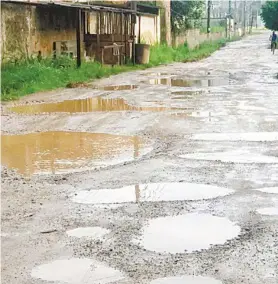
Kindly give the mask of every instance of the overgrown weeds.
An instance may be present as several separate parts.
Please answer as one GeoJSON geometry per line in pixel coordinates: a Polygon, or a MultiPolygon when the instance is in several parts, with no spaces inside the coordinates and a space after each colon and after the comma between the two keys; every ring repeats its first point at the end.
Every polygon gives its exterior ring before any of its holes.
{"type": "Polygon", "coordinates": [[[17,63],[11,63],[2,65],[1,84],[1,100],[13,100],[25,95],[41,91],[51,90],[62,87],[73,87],[78,84],[113,75],[123,72],[139,69],[143,69],[173,62],[188,62],[198,60],[208,56],[225,44],[225,40],[204,43],[194,50],[189,50],[186,44],[178,47],[171,47],[164,45],[156,45],[151,47],[150,62],[146,65],[139,65],[109,66],[103,66],[96,62],[91,62],[83,63],[80,68],[76,68],[75,61],[67,57],[60,57],[56,59],[44,59],[40,61],[33,59],[17,63]]]}

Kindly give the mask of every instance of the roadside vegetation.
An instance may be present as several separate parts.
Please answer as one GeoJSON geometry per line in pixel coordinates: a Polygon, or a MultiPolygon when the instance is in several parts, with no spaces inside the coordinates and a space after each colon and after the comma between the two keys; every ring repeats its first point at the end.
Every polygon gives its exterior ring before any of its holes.
{"type": "Polygon", "coordinates": [[[150,62],[146,65],[139,65],[109,66],[103,66],[96,62],[84,62],[80,68],[76,68],[76,64],[74,60],[62,57],[54,60],[50,59],[44,59],[39,62],[35,59],[14,63],[9,63],[2,65],[1,84],[1,101],[13,100],[25,95],[41,91],[45,91],[67,86],[72,87],[78,85],[82,82],[91,82],[92,80],[138,69],[143,69],[173,62],[189,62],[196,61],[209,56],[215,51],[224,46],[227,40],[218,40],[220,41],[207,42],[203,43],[197,49],[189,50],[186,44],[175,48],[164,45],[159,45],[151,47],[150,62]]]}

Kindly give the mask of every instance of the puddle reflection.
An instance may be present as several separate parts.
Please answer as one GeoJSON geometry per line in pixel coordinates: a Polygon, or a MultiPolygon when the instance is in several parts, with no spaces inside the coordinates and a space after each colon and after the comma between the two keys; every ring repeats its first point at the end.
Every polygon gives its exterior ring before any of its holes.
{"type": "Polygon", "coordinates": [[[47,103],[28,105],[22,105],[10,107],[9,110],[17,113],[26,114],[48,113],[63,112],[73,113],[84,112],[90,112],[113,111],[146,111],[155,112],[171,110],[173,108],[161,107],[142,107],[130,105],[122,98],[110,99],[104,99],[100,97],[95,98],[90,98],[75,100],[66,100],[61,102],[55,103],[47,103]]]}
{"type": "Polygon", "coordinates": [[[223,244],[228,240],[232,239],[238,236],[240,232],[240,227],[235,223],[224,217],[219,217],[208,214],[189,213],[189,214],[175,216],[159,217],[154,219],[150,219],[147,224],[143,227],[141,236],[137,238],[133,239],[133,243],[137,244],[147,250],[162,253],[190,253],[204,249],[208,249],[213,245],[223,244]]]}
{"type": "Polygon", "coordinates": [[[123,203],[134,202],[132,203],[147,202],[174,201],[181,200],[195,200],[210,199],[228,195],[233,193],[233,190],[210,185],[189,183],[151,183],[147,184],[141,184],[126,186],[121,188],[111,189],[87,190],[79,191],[73,198],[74,202],[86,204],[108,204],[123,203]]]}
{"type": "Polygon", "coordinates": [[[109,85],[105,86],[98,86],[97,89],[102,90],[110,91],[127,90],[131,90],[136,89],[139,87],[136,85],[109,85]]]}
{"type": "Polygon", "coordinates": [[[226,78],[208,79],[187,79],[162,78],[158,78],[156,79],[151,79],[150,78],[149,83],[153,85],[166,85],[176,87],[208,87],[215,86],[230,85],[231,81],[230,80],[226,78]]]}
{"type": "Polygon", "coordinates": [[[52,132],[34,133],[22,135],[1,135],[2,163],[7,167],[16,169],[21,173],[27,176],[34,174],[55,174],[87,170],[89,169],[103,167],[137,159],[151,150],[141,138],[137,137],[105,134],[76,132],[52,132]]]}

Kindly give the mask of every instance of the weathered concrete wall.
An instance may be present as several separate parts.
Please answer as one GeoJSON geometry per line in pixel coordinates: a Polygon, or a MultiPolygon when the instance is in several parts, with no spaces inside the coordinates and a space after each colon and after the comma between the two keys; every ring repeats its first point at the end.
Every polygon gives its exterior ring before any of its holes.
{"type": "MultiPolygon", "coordinates": [[[[161,42],[160,41],[160,17],[156,15],[142,15],[141,17],[140,30],[140,39],[141,43],[153,44],[161,42]]],[[[135,32],[137,43],[139,39],[139,17],[137,17],[137,19],[135,27],[135,32]]]]}
{"type": "Polygon", "coordinates": [[[156,2],[157,6],[161,8],[160,11],[160,41],[169,45],[171,45],[171,11],[170,0],[162,0],[156,2]]]}
{"type": "Polygon", "coordinates": [[[193,30],[189,30],[184,33],[177,35],[172,35],[172,42],[173,46],[177,46],[182,45],[186,42],[188,46],[191,50],[192,49],[196,47],[200,44],[208,40],[215,40],[227,37],[225,32],[211,33],[208,37],[208,35],[204,33],[199,33],[201,32],[197,29],[191,29],[193,30]]]}
{"type": "Polygon", "coordinates": [[[22,5],[9,5],[2,2],[1,9],[1,53],[2,61],[6,61],[17,58],[25,58],[31,54],[32,50],[32,35],[34,32],[31,24],[31,20],[33,13],[33,8],[22,5]]]}
{"type": "Polygon", "coordinates": [[[1,37],[1,56],[3,62],[18,59],[26,58],[37,54],[41,51],[42,56],[51,56],[53,52],[53,43],[57,41],[57,46],[61,46],[61,43],[67,49],[70,44],[68,44],[76,41],[75,20],[75,15],[74,11],[66,8],[56,9],[58,8],[41,8],[28,5],[12,4],[2,3],[2,7],[1,12],[2,16],[1,25],[2,30],[1,37]]]}

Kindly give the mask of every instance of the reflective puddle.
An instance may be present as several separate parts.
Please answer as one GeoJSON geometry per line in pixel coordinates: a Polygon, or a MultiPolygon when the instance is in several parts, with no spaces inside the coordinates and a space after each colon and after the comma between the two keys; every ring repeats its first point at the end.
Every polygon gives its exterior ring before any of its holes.
{"type": "Polygon", "coordinates": [[[139,202],[154,202],[165,201],[188,200],[195,200],[210,199],[228,195],[234,193],[234,190],[210,185],[187,183],[152,183],[150,184],[143,184],[126,186],[121,188],[111,189],[87,190],[79,191],[73,198],[74,202],[86,204],[105,204],[116,203],[139,202]]]}
{"type": "Polygon", "coordinates": [[[260,191],[266,193],[272,193],[276,194],[274,193],[278,194],[278,187],[265,187],[263,188],[257,188],[252,190],[255,190],[260,191]]]}
{"type": "Polygon", "coordinates": [[[125,100],[121,98],[113,99],[106,99],[99,97],[94,98],[90,98],[75,100],[66,100],[61,102],[55,103],[47,103],[28,105],[20,105],[11,107],[8,109],[16,113],[27,114],[49,113],[62,112],[72,113],[85,112],[93,112],[116,111],[146,111],[155,112],[171,110],[171,108],[163,107],[140,107],[127,104],[125,100]]]}
{"type": "Polygon", "coordinates": [[[100,239],[105,235],[111,232],[110,231],[110,230],[100,227],[80,227],[66,232],[68,236],[79,238],[86,237],[90,237],[90,239],[100,239]]]}
{"type": "Polygon", "coordinates": [[[226,218],[214,216],[209,214],[190,213],[188,214],[175,216],[161,217],[149,220],[142,230],[142,236],[133,240],[133,242],[148,250],[160,253],[190,253],[194,251],[198,251],[204,249],[209,249],[212,245],[223,244],[227,241],[239,235],[240,231],[240,227],[226,218]]]}
{"type": "Polygon", "coordinates": [[[223,283],[219,280],[214,279],[209,277],[199,276],[189,275],[185,275],[183,276],[169,277],[156,279],[150,282],[152,283],[149,284],[221,284],[223,283]]]}
{"type": "Polygon", "coordinates": [[[168,78],[158,78],[154,79],[149,79],[149,83],[153,85],[164,85],[176,87],[209,87],[218,86],[229,85],[233,82],[232,81],[226,78],[204,79],[188,79],[168,78]]]}
{"type": "Polygon", "coordinates": [[[179,156],[182,158],[197,160],[218,161],[220,161],[226,163],[248,163],[246,164],[255,163],[263,163],[267,164],[272,163],[278,163],[278,158],[273,156],[269,156],[258,154],[247,153],[238,151],[233,151],[229,152],[225,152],[205,153],[196,153],[181,155],[179,156]]]}
{"type": "Polygon", "coordinates": [[[210,133],[196,134],[191,137],[192,140],[198,140],[211,141],[209,140],[216,141],[248,141],[253,142],[251,141],[258,142],[277,141],[278,139],[278,132],[251,132],[247,133],[210,133]]]}
{"type": "Polygon", "coordinates": [[[104,284],[113,282],[118,281],[124,278],[124,276],[121,272],[92,259],[84,258],[81,259],[77,258],[66,259],[56,260],[49,263],[38,266],[33,269],[31,273],[32,277],[46,281],[66,283],[73,284],[104,284]]]}
{"type": "Polygon", "coordinates": [[[109,166],[128,161],[136,160],[153,149],[142,139],[135,136],[125,136],[97,133],[75,132],[51,132],[33,133],[21,135],[1,135],[2,163],[7,167],[16,169],[21,173],[26,175],[39,174],[55,174],[79,171],[109,166]]]}
{"type": "Polygon", "coordinates": [[[130,85],[132,84],[126,85],[113,85],[101,86],[97,86],[82,82],[74,82],[76,83],[71,83],[67,84],[66,88],[83,88],[83,87],[87,88],[91,88],[101,90],[113,91],[122,90],[132,90],[138,88],[138,86],[136,85],[130,85]]]}
{"type": "Polygon", "coordinates": [[[108,85],[106,86],[98,86],[97,88],[101,90],[110,91],[115,91],[122,90],[120,91],[127,90],[131,90],[136,89],[139,87],[136,85],[108,85]]]}
{"type": "Polygon", "coordinates": [[[267,208],[263,208],[257,209],[257,212],[260,214],[265,215],[274,216],[278,215],[278,207],[269,207],[267,208]]]}
{"type": "Polygon", "coordinates": [[[183,99],[195,97],[202,94],[204,92],[200,91],[174,91],[176,92],[171,92],[171,99],[183,99]]]}

